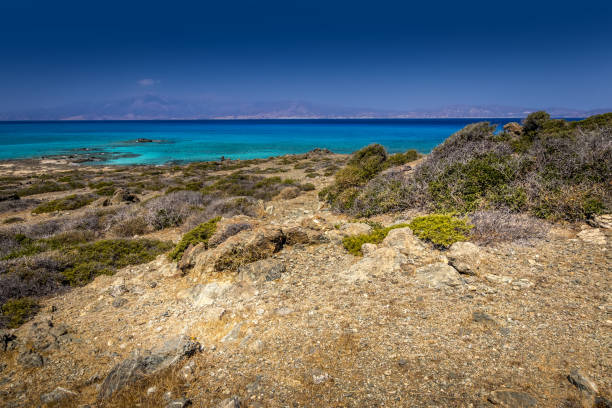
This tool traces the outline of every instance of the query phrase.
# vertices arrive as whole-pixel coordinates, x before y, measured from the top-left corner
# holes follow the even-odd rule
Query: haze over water
[[[315,148],[326,148],[338,153],[350,153],[370,143],[380,143],[391,153],[414,149],[422,153],[428,153],[450,135],[466,125],[484,119],[406,119],[402,120],[272,120],[134,121],[99,122],[0,122],[0,160],[67,154],[79,154],[91,152],[82,149],[98,149],[106,152],[125,156],[98,163],[111,164],[162,164],[170,162],[181,162],[215,160],[221,157],[236,159],[249,159],[303,153]],[[485,119],[499,126],[519,119]],[[159,141],[152,143],[134,143],[139,137]]]

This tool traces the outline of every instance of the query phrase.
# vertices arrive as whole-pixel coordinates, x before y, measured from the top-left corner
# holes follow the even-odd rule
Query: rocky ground
[[[545,239],[480,247],[472,244],[455,244],[450,251],[440,251],[414,237],[408,228],[393,229],[381,245],[366,244],[363,257],[352,256],[342,247],[341,237],[370,230],[370,226],[333,213],[320,203],[314,190],[292,198],[279,197],[267,203],[259,219],[240,216],[221,220],[220,228],[247,220],[253,228],[239,233],[213,249],[191,248],[178,265],[163,255],[151,263],[128,267],[111,276],[99,276],[90,284],[44,300],[41,313],[18,329],[4,331],[0,340],[0,405],[8,407],[35,406],[248,407],[434,407],[575,407],[610,406],[612,395],[612,267],[610,247],[612,231],[599,225],[556,225]],[[409,219],[414,214],[396,214],[375,219],[386,226]],[[168,239],[179,240],[179,230],[164,231]],[[318,189],[330,180],[323,177],[314,180]]]

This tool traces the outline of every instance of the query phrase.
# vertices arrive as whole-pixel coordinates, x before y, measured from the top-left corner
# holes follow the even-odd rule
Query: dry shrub
[[[192,191],[177,191],[166,195],[157,197],[152,199],[145,204],[146,211],[145,216],[147,223],[155,230],[159,230],[170,227],[175,227],[180,225],[186,220],[189,215],[202,208],[207,204],[204,197],[201,193]]]
[[[473,228],[471,232],[471,240],[483,245],[487,245],[498,242],[527,242],[534,239],[541,239],[546,237],[551,225],[542,220],[523,214],[517,214],[506,211],[478,211],[469,216]]]

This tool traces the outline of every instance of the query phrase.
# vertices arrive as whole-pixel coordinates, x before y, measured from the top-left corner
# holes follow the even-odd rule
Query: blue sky
[[[84,101],[97,101],[151,93],[177,98],[208,97],[241,101],[299,100],[334,105],[388,109],[428,108],[452,104],[498,104],[533,107],[566,107],[583,109],[612,107],[612,1],[586,1],[579,2],[520,0],[511,2],[479,1],[314,1],[134,1],[2,0],[0,4],[0,111],[56,106]]]

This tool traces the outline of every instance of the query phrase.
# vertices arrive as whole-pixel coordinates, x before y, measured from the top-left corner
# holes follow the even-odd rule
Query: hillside
[[[485,124],[472,125],[455,134],[425,158],[412,151],[389,156],[381,146],[368,146],[348,157],[323,150],[262,160],[229,160],[181,165],[123,167],[78,165],[68,157],[0,162],[0,325],[0,404],[4,406],[279,407],[293,406],[606,407],[612,398],[611,241],[611,113],[568,124],[538,113],[499,132]]]

